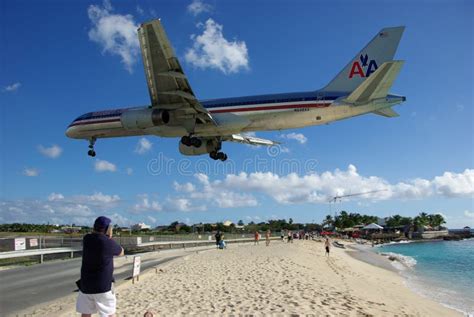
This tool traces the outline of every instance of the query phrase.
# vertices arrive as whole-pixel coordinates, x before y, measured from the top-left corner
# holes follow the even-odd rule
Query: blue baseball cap
[[[108,218],[104,216],[101,216],[97,218],[94,223],[94,230],[97,231],[104,231],[111,223],[111,219]]]

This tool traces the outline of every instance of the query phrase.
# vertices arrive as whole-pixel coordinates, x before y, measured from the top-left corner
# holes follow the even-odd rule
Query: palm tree
[[[429,225],[434,228],[439,228],[442,224],[446,223],[443,216],[439,214],[430,214],[428,217],[429,221]]]
[[[331,215],[327,215],[325,219],[324,219],[322,224],[324,228],[325,227],[332,227],[334,223],[333,217]]]

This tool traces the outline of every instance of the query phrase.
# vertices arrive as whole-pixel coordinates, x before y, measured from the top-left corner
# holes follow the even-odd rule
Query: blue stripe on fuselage
[[[238,106],[280,103],[291,102],[314,101],[332,101],[348,93],[336,92],[327,93],[315,91],[311,91],[309,92],[300,92],[290,93],[274,94],[250,96],[228,98],[212,99],[203,100],[199,101],[203,106],[208,109],[224,107],[233,107]],[[73,122],[81,120],[98,119],[104,119],[119,116],[126,110],[133,109],[136,107],[130,108],[116,109],[86,113],[75,119]]]
[[[347,93],[332,93],[330,94],[318,93],[318,91],[312,91],[308,92],[299,92],[291,93],[275,94],[252,96],[239,97],[204,100],[199,101],[205,108],[210,109],[220,107],[224,107],[239,106],[278,103],[293,102],[312,101],[319,100],[323,101],[325,100],[330,101],[334,100],[343,95],[347,95]]]

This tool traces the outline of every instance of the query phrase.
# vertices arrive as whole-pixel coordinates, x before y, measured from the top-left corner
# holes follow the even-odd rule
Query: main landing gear
[[[186,145],[187,146],[199,147],[203,144],[202,143],[201,139],[195,137],[187,136],[183,136],[181,139],[182,144]]]
[[[94,147],[96,140],[96,138],[94,137],[89,140],[89,148],[88,155],[92,157],[95,157],[96,155],[96,151],[95,153]]]
[[[228,157],[226,156],[228,155],[222,152],[213,151],[209,153],[210,158],[217,160],[226,161]]]

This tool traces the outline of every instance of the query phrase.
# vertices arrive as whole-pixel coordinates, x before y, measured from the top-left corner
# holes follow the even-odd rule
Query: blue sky
[[[474,4],[470,1],[276,1],[114,1],[110,2],[90,1],[3,1],[0,19],[2,34],[0,85],[1,136],[1,169],[0,222],[40,222],[90,224],[96,215],[105,214],[121,225],[142,221],[155,226],[177,220],[188,222],[233,220],[262,221],[271,218],[291,218],[303,222],[319,221],[334,209],[386,216],[397,213],[412,216],[422,211],[444,214],[450,227],[474,226],[473,61]],[[149,98],[134,31],[137,24],[154,18],[161,19],[195,93],[201,99],[282,92],[315,90],[324,86],[382,27],[403,25],[407,26],[395,58],[407,61],[392,89],[393,93],[407,95],[407,102],[395,109],[402,116],[392,119],[369,115],[317,127],[261,133],[256,135],[284,142],[277,153],[238,144],[225,144],[224,149],[231,159],[224,164],[201,157],[182,157],[178,151],[178,140],[153,137],[98,140],[96,147],[98,155],[95,159],[86,156],[88,142],[68,139],[63,135],[67,125],[77,116],[89,111],[149,104]],[[353,193],[385,188],[379,193],[340,202],[331,209],[326,202],[332,195]],[[198,38],[208,42],[207,49],[197,43]],[[204,37],[205,31],[212,31],[213,37]],[[193,48],[196,54],[194,59],[188,55]],[[295,167],[290,174],[288,163]]]

